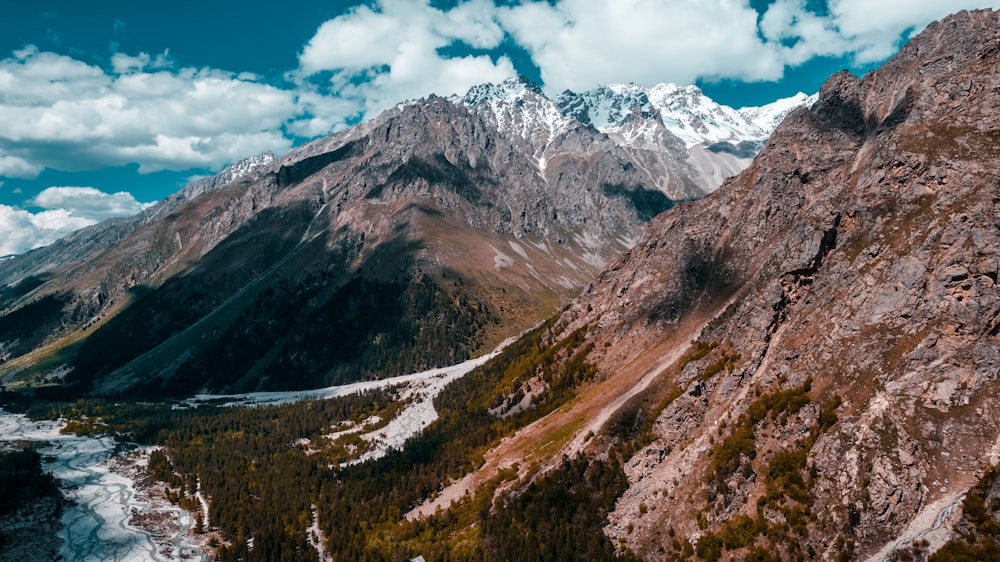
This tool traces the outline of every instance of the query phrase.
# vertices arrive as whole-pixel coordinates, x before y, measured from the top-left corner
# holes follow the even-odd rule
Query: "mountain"
[[[350,464],[365,448],[357,433],[400,413],[393,390],[275,408],[175,410],[172,405],[78,401],[88,427],[120,427],[164,447],[156,472],[184,502],[205,491],[220,559],[264,560],[318,555],[341,559],[600,560],[986,560],[995,558],[1000,518],[1000,293],[1000,11],[958,12],[925,28],[882,67],[859,78],[843,71],[826,80],[814,104],[791,110],[746,169],[703,198],[674,205],[648,220],[659,192],[624,144],[577,117],[563,122],[537,92],[514,83],[483,87],[467,100],[434,98],[402,105],[368,123],[304,147],[193,197],[106,247],[22,285],[5,284],[4,345],[11,373],[30,359],[86,389],[178,393],[194,388],[260,388],[334,381],[455,360],[526,326],[535,326],[433,399],[435,420],[401,449],[373,462]],[[621,127],[667,126],[662,110],[635,104]],[[559,299],[590,282],[565,308]],[[778,110],[746,113],[766,123]],[[73,324],[74,309],[90,324]],[[558,308],[544,323],[532,319]]]
[[[280,158],[265,157],[238,165],[213,178],[202,180],[135,217],[108,222],[77,233],[53,245],[2,263],[0,338],[6,381],[27,377],[69,384],[81,390],[188,393],[201,389],[305,388],[450,364],[469,357],[534,324],[576,295],[605,263],[629,247],[642,224],[673,204],[626,156],[594,130],[580,127],[560,140],[562,148],[546,179],[537,166],[531,146],[507,138],[468,106],[438,97],[400,106],[348,131],[305,145]]]
[[[564,113],[605,133],[619,145],[635,153],[636,160],[649,161],[641,152],[657,154],[661,162],[665,158],[685,162],[689,176],[705,193],[714,190],[723,180],[745,168],[780,121],[794,108],[812,105],[816,97],[800,94],[759,107],[748,107],[737,110],[717,103],[705,96],[698,87],[660,84],[648,89],[635,84],[601,85],[580,95],[567,90],[557,98],[556,103]]]
[[[523,77],[472,88],[466,96],[409,101],[364,124],[303,146],[277,159],[271,153],[239,162],[214,177],[201,180],[134,217],[108,221],[73,234],[52,245],[0,263],[0,375],[7,381],[31,379],[100,392],[186,393],[201,389],[242,390],[315,386],[449,364],[476,354],[540,321],[577,294],[606,263],[630,247],[643,224],[678,201],[704,196],[747,155],[724,150],[696,159],[681,140],[664,127],[659,109],[647,115],[639,104],[613,129],[600,130],[568,113]]]
[[[474,87],[463,97],[452,98],[453,102],[467,107],[496,129],[532,161],[544,182],[557,191],[572,192],[595,162],[611,159],[625,163],[639,183],[674,200],[702,197],[713,187],[703,182],[689,160],[684,148],[668,135],[652,146],[624,145],[571,116],[567,115],[536,86],[522,77],[514,77],[497,85],[489,84]]]
[[[588,122],[568,112],[544,95],[542,91],[523,77],[515,77],[496,85],[475,86],[462,98],[455,97],[454,102],[464,104],[492,124],[533,160],[540,174],[548,184],[561,184],[572,190],[572,184],[579,181],[579,168],[596,159],[611,154],[615,159],[631,163],[643,180],[644,185],[651,186],[673,200],[698,198],[717,186],[702,176],[689,157],[687,151],[677,138],[664,130],[626,141],[595,128]]]
[[[583,363],[595,368],[593,378],[576,386],[573,399],[490,446],[478,468],[444,488],[438,497],[454,498],[498,478],[514,482],[502,489],[529,497],[554,476],[562,490],[585,488],[590,473],[619,461],[626,482],[600,527],[615,547],[654,561],[695,555],[701,559],[921,559],[954,536],[966,492],[1000,460],[1000,295],[997,290],[1000,230],[1000,13],[985,10],[960,13],[927,27],[881,68],[860,79],[844,71],[825,82],[812,109],[796,108],[783,121],[748,168],[702,200],[681,204],[651,220],[637,244],[598,276],[575,302],[536,337],[549,344],[505,360],[511,365],[535,356],[558,357],[561,349],[585,349],[552,362],[545,374]],[[544,374],[504,382],[510,395],[493,400],[501,412],[522,404],[517,398],[545,383]],[[979,487],[973,522],[997,521],[992,479]],[[570,470],[569,460],[582,454],[591,468]],[[422,512],[446,506],[429,499]],[[767,123],[765,113],[743,112]],[[514,510],[518,501],[497,499]]]
[[[634,84],[601,85],[590,91],[579,94],[568,91],[563,93],[558,100],[559,105],[579,119],[603,131],[613,131],[621,127],[633,112],[633,108],[638,107],[643,117],[650,118],[658,112],[665,127],[689,146],[701,143],[708,144],[730,141],[763,141],[769,133],[747,119],[736,110],[716,103],[707,97],[695,86],[679,86],[672,84],[660,84],[650,89]]]

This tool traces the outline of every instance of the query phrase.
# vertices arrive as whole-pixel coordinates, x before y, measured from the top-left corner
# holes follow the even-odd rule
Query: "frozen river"
[[[59,433],[64,423],[56,421],[33,422],[24,416],[0,410],[0,442],[32,442],[43,457],[43,468],[60,480],[63,493],[73,504],[64,511],[59,537],[62,541],[60,552],[65,560],[129,562],[133,561],[206,560],[189,531],[195,523],[191,515],[177,507],[154,499],[138,491],[133,480],[137,463],[122,462],[123,455],[117,452],[116,442],[110,437],[85,437]],[[133,514],[148,522],[156,522],[152,531],[133,524]]]

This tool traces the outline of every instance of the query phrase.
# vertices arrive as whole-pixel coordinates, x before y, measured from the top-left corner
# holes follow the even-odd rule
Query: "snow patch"
[[[525,260],[529,259],[528,255],[524,248],[515,241],[509,241],[509,244],[513,250]]]
[[[433,404],[434,399],[444,387],[495,357],[517,338],[509,338],[490,353],[455,365],[401,376],[306,391],[262,392],[233,395],[216,395],[202,394],[188,400],[187,404],[192,407],[208,403],[221,403],[226,406],[257,406],[285,404],[299,401],[323,399],[344,396],[364,391],[399,386],[401,390],[399,400],[410,400],[397,417],[381,428],[363,434],[362,438],[375,446],[370,451],[346,464],[353,464],[381,458],[392,450],[401,448],[406,441],[420,433],[437,418],[438,414]],[[365,422],[334,433],[333,437],[359,431],[379,421],[371,418]]]
[[[318,557],[321,562],[332,562],[333,558],[325,549],[326,538],[322,530],[319,525],[319,516],[317,507],[314,503],[311,507],[312,513],[312,524],[307,530],[307,540],[312,548],[317,552]]]
[[[373,449],[344,465],[351,465],[381,458],[393,450],[401,449],[407,440],[417,435],[438,418],[438,414],[433,403],[434,399],[446,386],[497,356],[503,348],[515,340],[511,338],[504,342],[490,354],[450,367],[428,371],[429,375],[421,379],[413,380],[400,396],[399,400],[410,400],[398,416],[383,427],[362,435],[363,439],[375,445]]]
[[[491,245],[489,247],[495,251],[494,261],[495,269],[498,270],[508,267],[512,266],[514,262],[513,258],[505,254]]]
[[[596,267],[603,267],[606,263],[603,257],[597,253],[602,244],[598,238],[591,233],[578,234],[573,236],[575,242],[585,249],[580,257],[585,262]]]

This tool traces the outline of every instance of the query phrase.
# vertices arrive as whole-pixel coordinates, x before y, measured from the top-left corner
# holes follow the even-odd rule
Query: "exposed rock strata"
[[[563,317],[570,329],[589,325],[592,338],[612,344],[597,360],[607,377],[693,318],[712,318],[700,341],[722,345],[740,358],[720,371],[701,377],[721,356],[719,350],[660,381],[686,390],[661,413],[653,428],[655,440],[625,464],[631,486],[610,516],[609,535],[650,559],[664,558],[673,550],[667,528],[694,542],[742,514],[785,526],[786,539],[756,538],[789,556],[796,548],[826,557],[853,547],[855,554],[873,553],[897,537],[923,510],[955,501],[999,455],[1000,294],[997,290],[1000,229],[1000,16],[993,11],[963,12],[928,27],[884,67],[859,79],[844,71],[828,79],[813,110],[797,109],[780,126],[751,166],[710,196],[658,216],[635,247],[601,275]],[[740,469],[719,483],[709,478],[713,459],[744,413],[769,393],[798,388],[808,380],[810,403],[789,416],[766,416],[753,427],[755,455],[737,457]],[[785,520],[799,502],[780,500],[781,509],[763,501],[771,462],[800,450],[809,451],[801,477],[808,483],[810,515],[800,527]],[[837,423],[827,428],[819,422],[824,408],[836,406]]]

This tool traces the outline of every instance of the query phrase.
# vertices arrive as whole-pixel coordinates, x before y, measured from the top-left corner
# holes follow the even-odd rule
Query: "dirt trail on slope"
[[[534,422],[503,439],[498,446],[485,454],[485,464],[475,471],[449,484],[436,496],[405,514],[407,521],[429,516],[439,509],[447,509],[453,501],[459,501],[497,475],[498,470],[510,468],[517,464],[519,478],[548,471],[565,455],[573,456],[584,448],[591,432],[596,435],[612,416],[630,400],[642,392],[686,353],[708,323],[720,312],[727,308],[728,302],[707,318],[701,316],[696,320],[686,322],[656,345],[641,353],[626,366],[585,390],[573,400],[545,417]]]

